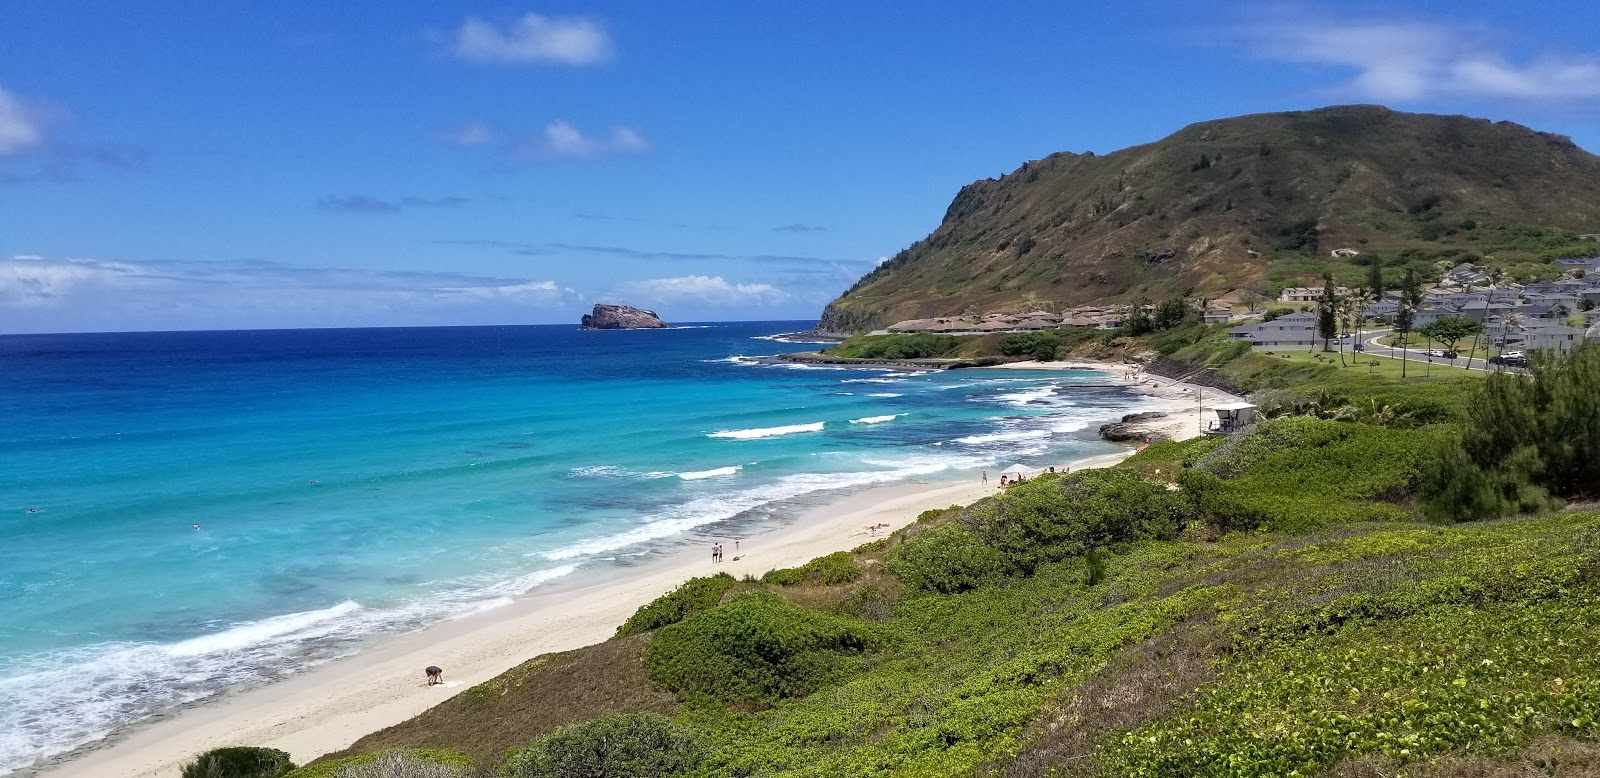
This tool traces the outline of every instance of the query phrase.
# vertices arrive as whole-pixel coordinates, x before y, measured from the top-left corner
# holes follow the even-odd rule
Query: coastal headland
[[[287,680],[244,691],[175,714],[135,730],[111,744],[43,767],[41,775],[83,778],[175,778],[182,763],[207,749],[240,744],[270,746],[288,751],[298,764],[346,748],[367,734],[410,719],[442,701],[540,655],[575,649],[607,640],[636,609],[694,577],[722,571],[737,577],[798,565],[820,556],[856,547],[875,537],[870,527],[900,528],[927,510],[968,504],[995,493],[996,485],[981,483],[976,472],[963,482],[899,483],[855,491],[804,511],[781,526],[740,537],[726,530],[725,546],[738,537],[738,551],[728,549],[728,561],[713,567],[704,548],[725,530],[709,529],[684,545],[626,571],[609,570],[548,585],[503,607],[471,614],[411,634],[378,641],[355,655],[319,666]],[[1178,440],[1197,436],[1202,425],[1195,401],[1202,390],[1208,401],[1221,396],[1210,390],[1138,373],[1135,366],[1079,362],[1016,362],[997,366],[1010,370],[1102,370],[1152,399],[1149,408],[1168,412],[1156,425],[1165,436]],[[1134,453],[1132,445],[1121,452],[1058,464],[1071,469],[1109,466]],[[445,668],[444,685],[428,687],[421,670],[432,664]]]

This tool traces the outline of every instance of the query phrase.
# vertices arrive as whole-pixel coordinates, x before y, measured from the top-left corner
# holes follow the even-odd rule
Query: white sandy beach
[[[869,489],[810,511],[785,526],[743,538],[735,552],[731,535],[725,541],[727,562],[713,566],[707,552],[698,548],[581,586],[549,587],[506,606],[373,644],[357,655],[313,668],[296,677],[191,709],[137,730],[122,740],[46,770],[44,775],[78,778],[176,778],[181,763],[210,748],[233,745],[268,745],[288,751],[298,764],[348,746],[361,736],[412,717],[453,694],[487,680],[539,654],[569,650],[606,640],[635,609],[692,577],[722,571],[737,576],[797,565],[824,554],[855,547],[873,538],[867,527],[886,523],[891,531],[905,525],[926,509],[968,504],[994,492],[996,484],[981,485],[975,472],[971,481],[957,484],[900,484]],[[1199,429],[1194,387],[1178,386],[1113,365],[1070,363],[1016,363],[1008,369],[1097,369],[1117,372],[1167,408],[1172,417],[1164,424],[1173,438],[1195,437]],[[1108,466],[1134,453],[1129,450],[1068,463],[1073,468]],[[421,669],[433,663],[445,668],[443,687],[426,687]],[[1206,388],[1206,401],[1228,397]]]

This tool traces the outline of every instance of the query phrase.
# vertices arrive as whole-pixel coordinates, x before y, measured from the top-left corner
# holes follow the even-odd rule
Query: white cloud
[[[35,115],[16,96],[0,88],[0,156],[16,153],[39,143],[42,139],[42,130]]]
[[[1245,38],[1253,50],[1268,59],[1333,66],[1354,70],[1354,76],[1339,89],[1355,97],[1391,101],[1412,101],[1451,97],[1545,101],[1600,99],[1600,59],[1594,56],[1546,54],[1516,62],[1488,33],[1443,22],[1380,20],[1357,20],[1304,17],[1248,25]]]
[[[75,331],[101,329],[285,326],[357,326],[444,323],[492,323],[525,322],[534,317],[567,319],[583,295],[552,280],[507,279],[454,273],[406,272],[296,267],[256,261],[222,262],[117,262],[89,259],[47,259],[31,256],[0,257],[0,331]]]
[[[517,157],[527,159],[553,158],[578,159],[615,155],[644,153],[650,150],[650,144],[639,132],[624,126],[614,127],[608,134],[600,136],[590,136],[566,121],[557,120],[549,123],[538,137],[518,148],[516,152]]]
[[[571,65],[594,65],[609,60],[613,53],[612,42],[603,27],[596,20],[580,17],[549,17],[533,13],[527,13],[502,29],[477,17],[468,17],[452,35],[451,50],[458,57],[471,61],[509,63],[530,63],[547,62]]]
[[[717,306],[777,304],[790,296],[776,287],[765,283],[747,284],[730,283],[721,276],[691,275],[681,277],[638,280],[623,284],[617,292],[626,298],[662,303],[696,303]]]

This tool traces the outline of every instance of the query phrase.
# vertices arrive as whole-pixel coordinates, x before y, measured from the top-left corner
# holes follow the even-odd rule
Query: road
[[[1412,349],[1407,352],[1374,343],[1377,338],[1391,334],[1391,330],[1381,329],[1363,332],[1360,338],[1365,350],[1361,353],[1423,363],[1430,363],[1436,366],[1467,369],[1468,358],[1447,359],[1440,357],[1430,357],[1423,355],[1418,349]],[[1470,370],[1482,370],[1499,369],[1495,366],[1486,364],[1483,358],[1472,358]]]

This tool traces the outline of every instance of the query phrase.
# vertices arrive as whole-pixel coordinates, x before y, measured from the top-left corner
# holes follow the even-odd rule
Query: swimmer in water
[[[194,525],[193,523],[193,529],[199,531],[201,528],[199,523],[195,523]]]
[[[25,512],[32,514],[41,513],[43,509],[31,508]]]

